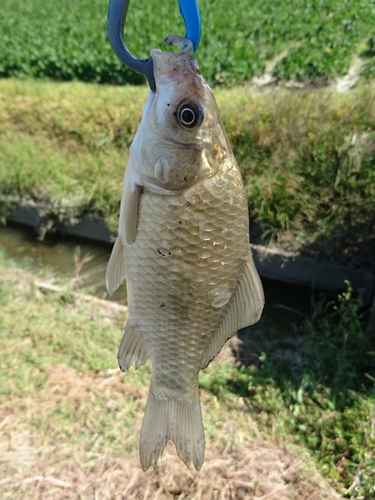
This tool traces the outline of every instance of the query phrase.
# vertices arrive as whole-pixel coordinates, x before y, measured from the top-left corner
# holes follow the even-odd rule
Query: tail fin
[[[145,472],[152,465],[156,463],[163,452],[168,441],[172,440],[175,444],[178,455],[188,468],[192,461],[196,469],[200,471],[204,458],[205,441],[200,403],[198,391],[192,403],[171,399],[157,399],[150,388],[140,439],[140,458],[142,467]]]

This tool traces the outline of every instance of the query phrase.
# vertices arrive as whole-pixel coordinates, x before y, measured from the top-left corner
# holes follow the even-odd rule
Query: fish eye
[[[201,125],[203,121],[204,117],[204,113],[202,107],[197,103],[193,101],[187,101],[180,103],[175,114],[178,122],[182,127],[190,130],[195,128]]]

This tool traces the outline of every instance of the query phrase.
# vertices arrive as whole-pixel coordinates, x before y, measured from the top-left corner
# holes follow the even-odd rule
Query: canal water
[[[107,300],[114,300],[123,304],[126,303],[126,287],[122,286],[111,299],[108,295],[105,286],[105,276],[106,266],[112,249],[109,245],[93,243],[75,238],[62,237],[55,234],[47,234],[43,241],[39,241],[36,232],[31,228],[16,225],[12,226],[0,227],[0,249],[17,264],[27,268],[31,271],[44,273],[50,271],[56,275],[69,279],[74,286],[83,292]]]

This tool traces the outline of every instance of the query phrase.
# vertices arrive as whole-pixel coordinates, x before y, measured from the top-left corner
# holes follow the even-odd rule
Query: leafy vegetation
[[[373,38],[374,4],[368,0],[277,0],[273,2],[240,0],[230,10],[224,0],[200,0],[199,4],[203,23],[202,41],[197,55],[204,74],[210,83],[231,85],[248,80],[253,76],[263,74],[269,61],[279,58],[273,74],[282,79],[312,80],[332,78],[348,71],[352,57],[364,42]],[[0,29],[4,42],[0,47],[0,76],[50,78],[57,80],[79,80],[103,83],[142,83],[144,78],[122,66],[110,48],[106,33],[107,0],[61,0],[58,9],[52,0],[33,0],[28,2],[3,0],[0,15]],[[164,38],[171,33],[184,34],[184,28],[176,0],[152,1],[141,0],[130,6],[126,28],[126,41],[131,51],[139,57],[147,57],[151,49],[160,46]]]
[[[329,91],[288,93],[280,91],[270,95],[243,95],[237,99],[231,94],[233,102],[228,111],[223,105],[224,122],[244,178],[250,208],[254,210],[254,218],[261,225],[264,243],[271,240],[297,247],[323,248],[326,255],[332,250],[339,253],[346,244],[353,249],[360,234],[366,231],[370,240],[373,236],[375,205],[375,178],[372,166],[375,158],[374,125],[371,111],[374,101],[372,88],[365,88],[342,96]],[[228,97],[223,102],[228,103]]]
[[[106,84],[142,84],[145,78],[125,68],[112,52],[106,36],[107,0],[62,0],[58,6],[50,0],[3,0],[0,15],[0,76],[9,79],[0,81],[0,196],[0,222],[4,223],[12,195],[44,203],[51,219],[73,219],[86,211],[104,216],[111,228],[116,229],[124,167],[146,95],[146,87],[111,88],[74,82],[57,84],[24,79],[78,80]],[[0,255],[2,278],[0,286],[0,342],[2,349],[0,377],[0,416],[4,431],[0,437],[1,497],[15,499],[40,497],[41,488],[32,489],[29,478],[20,480],[21,465],[9,465],[2,451],[30,438],[41,443],[36,454],[46,462],[33,470],[50,478],[57,472],[79,470],[75,484],[81,499],[109,493],[82,481],[93,473],[105,484],[115,484],[110,469],[140,489],[128,490],[123,498],[137,498],[139,491],[178,493],[184,488],[163,484],[164,473],[155,480],[134,475],[134,464],[118,466],[121,455],[136,456],[137,439],[150,368],[123,375],[115,371],[115,355],[123,318],[114,321],[70,294],[42,294],[24,270],[6,271],[9,265]],[[202,399],[211,416],[205,419],[210,452],[226,457],[231,465],[261,432],[283,445],[292,444],[307,449],[336,490],[347,498],[366,500],[374,499],[375,441],[375,348],[361,304],[349,286],[330,305],[320,301],[300,327],[291,328],[292,348],[284,349],[269,340],[272,334],[257,326],[244,340],[253,353],[250,362],[214,364],[200,376]],[[224,123],[244,178],[252,220],[263,242],[273,241],[300,250],[322,251],[335,259],[359,252],[370,242],[368,265],[374,266],[372,245],[375,240],[375,93],[369,86],[345,95],[335,95],[329,90],[293,93],[277,90],[271,95],[253,95],[247,87],[215,90]],[[361,74],[370,80],[375,74],[374,4],[368,0],[291,0],[270,2],[240,0],[232,10],[224,0],[199,0],[204,29],[197,57],[209,83],[231,87],[270,70],[277,79],[324,82],[347,72],[355,54],[367,59]],[[161,45],[166,34],[184,32],[176,0],[137,2],[131,4],[125,38],[131,51],[139,57],[147,57],[150,49]],[[210,483],[210,487],[224,477],[227,487],[232,480],[219,472]],[[294,482],[297,498],[311,497]],[[185,484],[195,485],[200,496],[199,481],[188,476]],[[259,486],[254,479],[244,485],[254,492]],[[233,434],[224,434],[229,420],[235,429]],[[324,498],[327,491],[323,486],[318,498]],[[237,495],[236,485],[228,494]],[[235,471],[233,485],[239,482]]]

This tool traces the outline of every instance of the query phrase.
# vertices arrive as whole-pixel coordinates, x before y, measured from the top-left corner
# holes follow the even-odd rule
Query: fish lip
[[[176,35],[169,35],[164,39],[163,43],[166,47],[168,45],[175,46],[179,46],[183,47],[183,49],[176,53],[186,53],[189,51],[193,50],[193,44],[191,40],[185,37],[183,37]]]
[[[169,45],[170,46],[175,46],[179,47],[179,46],[183,47],[182,50],[174,52],[164,52],[158,48],[151,50],[151,55],[154,59],[154,56],[158,57],[166,58],[179,59],[184,56],[188,55],[192,55],[195,59],[193,45],[191,40],[187,38],[181,36],[175,35],[169,35],[164,39],[163,44],[165,46]]]

